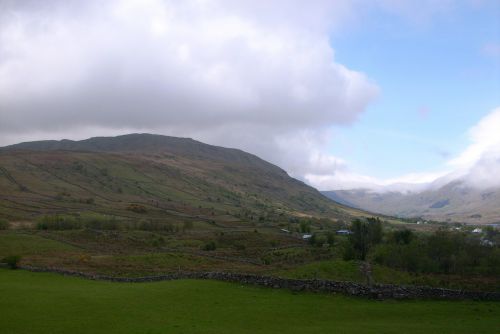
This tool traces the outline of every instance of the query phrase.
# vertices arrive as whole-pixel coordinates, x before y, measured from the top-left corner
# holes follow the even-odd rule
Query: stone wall
[[[49,272],[95,280],[130,283],[151,282],[182,279],[202,279],[215,280],[260,286],[278,289],[288,289],[294,291],[301,291],[339,293],[347,295],[381,300],[388,299],[430,299],[453,300],[479,300],[500,301],[500,292],[478,292],[414,286],[404,286],[376,284],[370,287],[352,282],[342,282],[326,280],[312,280],[294,279],[246,274],[219,272],[181,272],[164,275],[134,278],[114,277],[78,272],[55,268],[38,268],[24,265],[21,269],[37,272]]]

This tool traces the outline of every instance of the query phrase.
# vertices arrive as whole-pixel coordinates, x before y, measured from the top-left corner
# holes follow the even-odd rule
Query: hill
[[[500,223],[500,188],[479,189],[469,186],[464,181],[453,181],[440,187],[419,192],[413,192],[403,193],[394,191],[386,192],[379,192],[363,189],[328,191],[322,193],[326,196],[343,204],[377,213],[403,217],[419,217],[431,220],[451,222],[459,222],[477,224],[487,224]]]
[[[351,215],[360,213],[333,202],[311,187],[287,175],[284,170],[253,155],[239,150],[209,145],[190,139],[147,134],[132,134],[115,137],[98,137],[80,141],[69,140],[28,142],[0,148],[0,218],[15,220],[32,219],[44,214],[93,212],[134,219],[144,217],[166,221],[176,221],[247,222],[287,221],[290,216],[310,215],[349,220]]]

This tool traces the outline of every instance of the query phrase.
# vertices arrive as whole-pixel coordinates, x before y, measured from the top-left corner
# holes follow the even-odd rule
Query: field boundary
[[[46,268],[27,266],[21,266],[20,269],[36,272],[46,272],[94,280],[127,283],[140,283],[188,279],[214,280],[280,289],[288,289],[294,291],[301,291],[335,293],[358,297],[381,300],[392,299],[400,300],[411,299],[454,300],[467,300],[500,301],[500,292],[482,292],[436,288],[421,286],[406,286],[383,284],[376,284],[369,286],[358,283],[315,279],[293,279],[269,276],[222,272],[180,272],[163,275],[140,277],[135,278],[107,276],[67,270],[58,268]]]

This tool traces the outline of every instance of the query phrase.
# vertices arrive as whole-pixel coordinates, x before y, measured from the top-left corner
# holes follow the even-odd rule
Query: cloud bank
[[[101,134],[113,134],[131,131],[144,131],[192,137],[215,144],[243,148],[281,165],[293,175],[300,177],[311,171],[335,170],[342,162],[321,151],[331,125],[351,124],[377,96],[379,88],[361,73],[351,70],[335,61],[335,54],[329,42],[329,32],[351,12],[350,1],[320,1],[306,4],[301,1],[256,2],[252,1],[206,1],[114,0],[77,2],[55,1],[0,1],[0,133],[4,144],[32,137],[84,137],[102,130]]]
[[[37,1],[0,0],[0,145],[39,139],[80,139],[101,135],[114,135],[135,132],[150,132],[194,138],[208,143],[244,149],[281,166],[292,175],[322,189],[348,188],[364,186],[400,188],[400,184],[430,182],[445,173],[414,174],[391,180],[379,180],[352,172],[347,162],[327,152],[332,126],[352,124],[379,95],[379,87],[362,73],[348,68],[336,60],[329,35],[351,21],[359,20],[366,9],[375,7],[413,22],[423,22],[451,8],[458,0],[416,2],[408,0],[379,0],[369,3],[356,0],[319,1],[283,0],[272,1],[188,0],[145,0],[75,1],[57,0]],[[484,166],[495,166],[495,153],[477,152],[477,147],[456,160],[485,161]],[[480,173],[489,173],[491,167],[484,167]]]

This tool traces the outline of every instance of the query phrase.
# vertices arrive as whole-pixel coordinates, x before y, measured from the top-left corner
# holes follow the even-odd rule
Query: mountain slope
[[[420,192],[407,193],[393,192],[386,192],[380,193],[363,189],[344,190],[323,192],[323,194],[341,203],[372,212],[403,217],[421,217],[427,219],[442,221],[473,223],[477,224],[488,223],[500,223],[500,189],[496,188],[484,189],[473,188],[460,181],[454,181],[436,189],[432,189]]]
[[[204,144],[190,139],[144,134],[133,134],[121,136],[93,138],[81,141],[46,141],[17,144],[0,149],[0,217],[12,219],[32,219],[45,213],[96,212],[132,218],[145,216],[138,211],[147,211],[147,218],[174,221],[185,220],[222,221],[286,221],[288,216],[315,215],[348,220],[354,211],[332,202],[314,189],[290,177],[282,169],[246,152]],[[138,205],[143,209],[134,211],[130,204]]]

